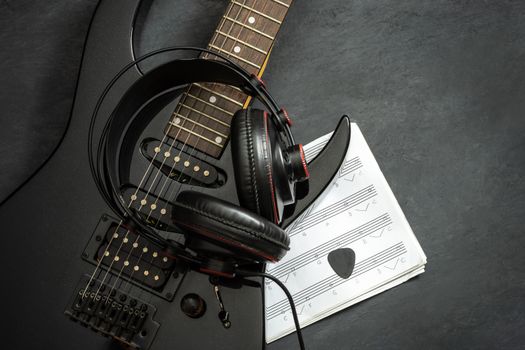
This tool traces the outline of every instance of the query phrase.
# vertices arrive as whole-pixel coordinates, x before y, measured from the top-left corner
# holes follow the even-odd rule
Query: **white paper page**
[[[278,264],[267,264],[267,271],[280,279],[292,293],[302,327],[401,283],[424,271],[423,267],[427,259],[420,246],[357,125],[352,122],[352,136],[347,157],[334,181],[318,200],[287,228],[291,241],[291,250]],[[265,280],[266,341],[271,342],[295,330],[290,308],[284,293],[271,281]],[[347,279],[340,278],[332,269],[327,260],[328,252],[343,247],[350,247],[356,252],[356,263],[352,276]],[[317,154],[328,140],[331,135],[326,135],[305,146],[306,158],[310,159]]]

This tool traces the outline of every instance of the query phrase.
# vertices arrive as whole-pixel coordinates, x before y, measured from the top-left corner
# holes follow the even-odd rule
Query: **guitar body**
[[[117,346],[118,342],[110,342],[105,338],[93,335],[91,330],[79,326],[64,315],[95,268],[96,262],[93,257],[97,250],[96,244],[105,233],[99,231],[111,223],[113,214],[101,197],[91,176],[86,150],[88,130],[92,112],[105,86],[120,69],[134,59],[132,44],[133,28],[140,0],[107,0],[100,2],[93,18],[85,48],[72,115],[65,138],[53,156],[38,173],[0,208],[3,243],[2,266],[9,271],[3,282],[2,295],[7,313],[3,320],[9,325],[2,342],[10,349],[27,348],[68,349],[99,349]],[[147,318],[139,333],[129,337],[127,342],[136,347],[158,350],[182,348],[201,349],[259,349],[264,347],[264,330],[263,289],[260,281],[254,280],[254,284],[221,288],[223,303],[230,315],[231,327],[226,329],[218,318],[219,306],[209,277],[201,273],[174,269],[164,287],[159,289],[146,288],[139,283],[123,282],[116,283],[116,290],[132,296],[147,309]],[[298,204],[295,217],[319,195],[336,172],[346,152],[349,136],[349,123],[345,118],[327,147],[311,166],[312,181],[309,195]],[[142,75],[140,71],[133,69],[119,81],[102,106],[101,115],[109,114],[130,85]],[[202,317],[190,318],[180,311],[181,298],[190,293],[198,294],[206,303],[206,311]],[[238,204],[234,181],[231,176],[223,186],[205,190],[212,195]],[[219,165],[228,174],[231,170],[230,150],[227,146],[219,160],[210,160],[211,165]],[[109,282],[116,276],[110,273]]]

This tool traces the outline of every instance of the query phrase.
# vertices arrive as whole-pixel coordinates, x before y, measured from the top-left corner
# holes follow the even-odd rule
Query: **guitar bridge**
[[[153,305],[132,297],[120,290],[114,289],[110,284],[102,284],[97,280],[90,280],[90,276],[86,275],[81,279],[69,304],[64,313],[72,320],[81,324],[103,335],[114,339],[136,349],[148,349],[161,325],[153,319],[156,309]]]

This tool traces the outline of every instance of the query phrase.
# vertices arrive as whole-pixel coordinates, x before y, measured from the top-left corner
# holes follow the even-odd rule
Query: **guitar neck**
[[[208,49],[226,56],[251,73],[261,76],[268,58],[276,36],[293,0],[232,0],[226,10],[208,45]],[[226,144],[230,134],[230,124],[235,111],[244,107],[249,97],[236,87],[212,83],[196,83],[190,85],[181,98],[165,130],[166,134],[189,147],[193,147],[210,156],[218,158]],[[202,58],[217,59],[213,55],[203,54]]]

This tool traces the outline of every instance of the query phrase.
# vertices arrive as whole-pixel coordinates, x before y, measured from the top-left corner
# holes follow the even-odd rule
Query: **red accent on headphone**
[[[309,178],[310,175],[308,169],[307,163],[305,157],[304,151],[303,149],[303,145],[301,144],[299,144],[300,154],[301,160],[304,170],[304,171],[306,178]]]
[[[285,108],[281,108],[280,113],[284,116],[286,124],[290,127],[291,127],[293,123],[291,119],[288,114],[288,113]]]
[[[263,86],[265,88],[266,88],[266,84],[265,83],[261,78],[254,74],[251,74],[251,78],[252,78],[259,82],[259,84]]]
[[[270,184],[272,200],[272,203],[274,215],[274,222],[279,225],[279,218],[278,214],[276,198],[275,193],[273,182],[272,165],[270,161],[269,173],[268,176]],[[271,147],[269,138],[268,127],[268,114],[265,110],[264,113],[264,121],[265,125],[266,137],[268,150],[271,154]]]

